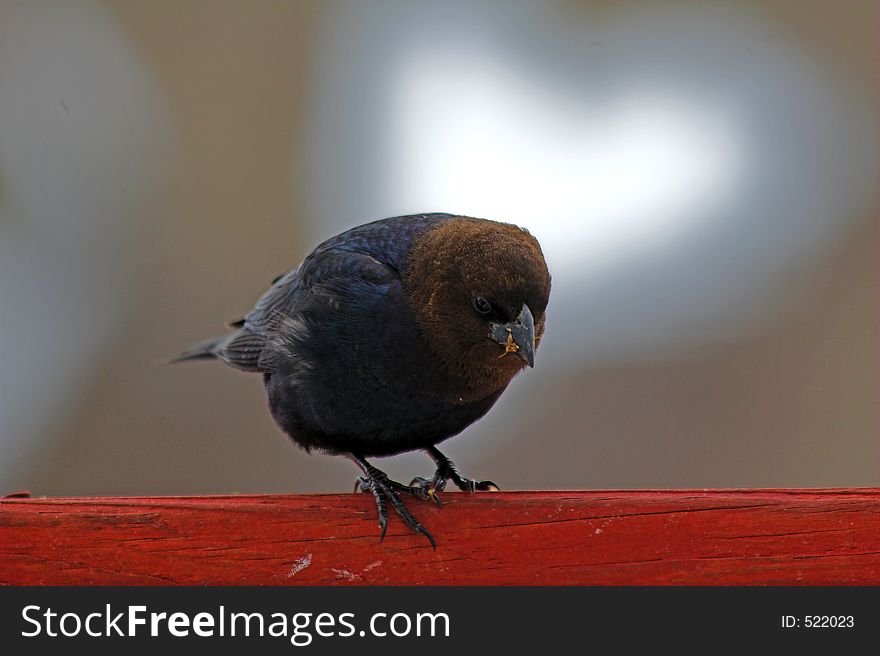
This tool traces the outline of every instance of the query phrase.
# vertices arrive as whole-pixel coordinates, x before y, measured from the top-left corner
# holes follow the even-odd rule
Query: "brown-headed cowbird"
[[[271,412],[278,425],[301,447],[349,456],[363,470],[355,489],[374,494],[383,539],[387,525],[386,500],[410,528],[425,535],[434,546],[434,538],[409,512],[399,497],[400,492],[439,502],[438,494],[450,479],[458,488],[469,491],[498,489],[492,482],[467,480],[435,446],[485,415],[521,368],[534,365],[535,349],[541,339],[550,289],[550,276],[538,241],[524,229],[508,224],[447,214],[427,214],[390,218],[353,228],[320,244],[297,268],[278,278],[245,318],[233,324],[235,332],[194,346],[174,361],[215,358],[241,370],[263,374]],[[365,459],[372,456],[386,456],[412,450],[425,450],[437,464],[432,479],[415,478],[408,486],[392,480]]]

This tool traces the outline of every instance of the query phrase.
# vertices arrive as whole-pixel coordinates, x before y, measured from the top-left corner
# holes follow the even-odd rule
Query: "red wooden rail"
[[[41,499],[8,498],[0,500],[0,584],[353,584],[428,585],[485,584],[557,585],[680,584],[880,584],[880,489],[516,492],[444,495],[444,507],[408,500],[411,508],[439,540],[434,552],[423,537],[409,534],[396,517],[391,517],[386,541],[379,544],[373,499],[367,495],[326,495]]]

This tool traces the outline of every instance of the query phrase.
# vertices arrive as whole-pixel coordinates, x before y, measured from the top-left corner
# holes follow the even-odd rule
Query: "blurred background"
[[[0,494],[26,488],[36,495],[350,491],[356,471],[346,459],[302,453],[275,427],[267,411],[261,380],[210,362],[168,367],[156,364],[245,313],[274,277],[291,268],[321,240],[353,225],[398,214],[445,210],[527,225],[541,240],[554,280],[547,332],[534,369],[519,376],[493,411],[444,448],[467,475],[499,481],[503,488],[853,486],[880,485],[880,213],[877,197],[880,5],[874,1],[598,2],[339,0],[320,2],[153,0],[0,1]],[[404,481],[433,471],[425,455],[407,455],[376,463]]]

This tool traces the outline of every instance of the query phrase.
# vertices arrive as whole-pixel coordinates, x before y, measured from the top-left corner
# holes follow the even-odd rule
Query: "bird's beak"
[[[524,361],[530,367],[534,367],[535,351],[535,333],[534,318],[528,306],[524,304],[519,315],[514,322],[503,324],[492,324],[489,337],[506,348],[502,357],[508,353],[514,353]]]

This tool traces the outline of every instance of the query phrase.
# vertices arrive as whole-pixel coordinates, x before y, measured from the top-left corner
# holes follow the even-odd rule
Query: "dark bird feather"
[[[399,500],[402,492],[437,501],[448,480],[465,490],[498,489],[492,482],[465,479],[435,445],[465,429],[490,409],[518,371],[534,362],[534,353],[542,337],[551,279],[538,241],[525,230],[509,224],[447,214],[427,214],[397,217],[358,226],[323,242],[295,269],[277,278],[244,319],[232,323],[233,333],[196,344],[172,361],[216,358],[240,370],[263,374],[272,415],[281,428],[301,447],[350,456],[364,472],[356,487],[376,496],[383,536],[387,525],[386,499],[409,527],[435,541]],[[364,458],[424,449],[437,464],[432,479],[417,478],[408,486],[392,481]]]

